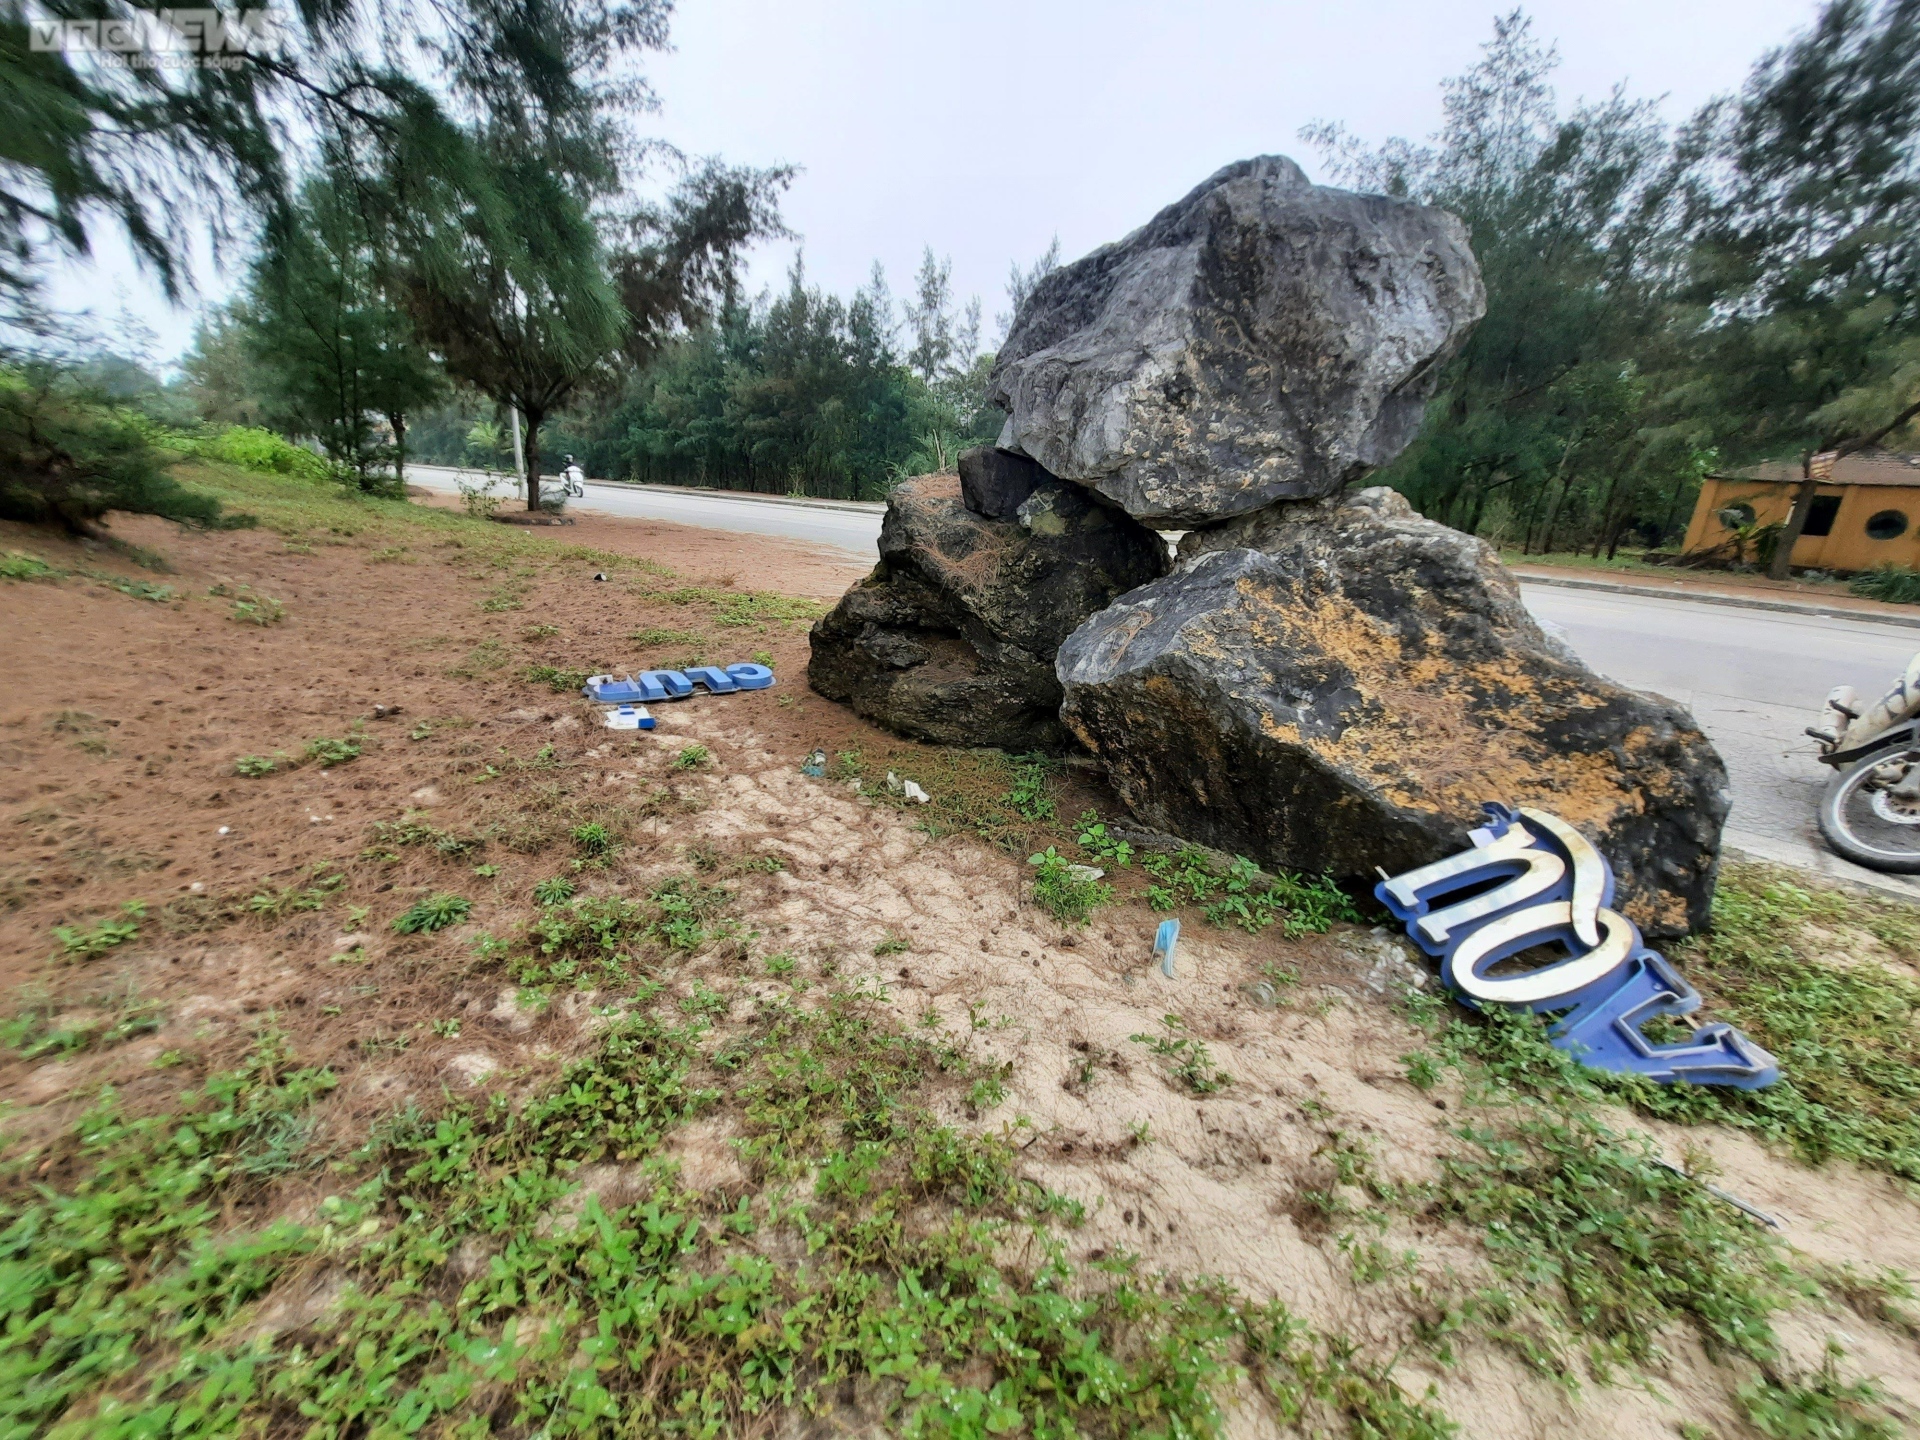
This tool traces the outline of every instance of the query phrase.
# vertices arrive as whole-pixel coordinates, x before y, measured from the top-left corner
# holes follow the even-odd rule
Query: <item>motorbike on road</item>
[[[1893,687],[1879,700],[1866,707],[1852,686],[1838,686],[1829,694],[1819,722],[1805,731],[1820,744],[1820,761],[1835,770],[1821,801],[1817,818],[1822,835],[1837,854],[1864,866],[1887,873],[1920,873],[1920,654],[1915,655]]]
[[[555,511],[561,509],[569,499],[585,497],[584,474],[572,455],[568,455],[561,475],[557,477],[542,476],[540,484],[540,499],[543,507]]]

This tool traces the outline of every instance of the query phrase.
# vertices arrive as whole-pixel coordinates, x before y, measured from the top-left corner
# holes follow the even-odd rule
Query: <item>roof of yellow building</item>
[[[1920,454],[1873,451],[1844,456],[1835,462],[1831,478],[1820,483],[1834,485],[1920,486]],[[1781,483],[1798,483],[1802,478],[1800,462],[1796,459],[1765,462],[1733,472],[1713,472],[1709,479]]]

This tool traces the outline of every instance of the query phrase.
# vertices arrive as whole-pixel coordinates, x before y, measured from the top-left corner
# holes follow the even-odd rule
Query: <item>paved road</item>
[[[1728,842],[1753,853],[1920,896],[1920,883],[1877,876],[1834,858],[1818,841],[1813,809],[1828,772],[1814,761],[1814,745],[1802,733],[1828,689],[1844,681],[1870,696],[1882,692],[1920,645],[1916,630],[1872,621],[1804,616],[1648,596],[1599,593],[1527,583],[1522,590],[1529,608],[1596,669],[1630,687],[1657,691],[1689,706],[1728,764],[1734,799]],[[582,508],[796,538],[872,557],[880,523],[879,507],[833,509],[708,493],[589,483]],[[409,476],[432,488],[454,490],[456,472],[415,466]]]
[[[1882,693],[1920,645],[1920,633],[1904,626],[1745,609],[1648,596],[1588,592],[1528,584],[1522,590],[1530,611],[1553,628],[1594,668],[1626,685],[1658,692],[1689,706],[1727,764],[1734,792],[1726,839],[1740,849],[1884,888],[1920,895],[1911,880],[1877,876],[1833,857],[1817,839],[1814,807],[1830,771],[1816,762],[1814,743],[1802,733],[1830,687],[1851,682],[1866,696]]]
[[[663,520],[748,532],[784,536],[873,556],[880,526],[881,506],[838,507],[786,501],[771,497],[738,497],[720,491],[699,492],[662,487],[607,484],[589,480],[585,499],[574,503],[579,507],[609,514]],[[482,477],[480,472],[416,465],[407,467],[408,483],[452,493],[462,478],[476,484]],[[499,493],[509,493],[504,480]]]

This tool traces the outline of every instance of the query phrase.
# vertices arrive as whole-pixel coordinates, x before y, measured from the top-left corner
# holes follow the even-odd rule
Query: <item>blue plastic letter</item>
[[[642,673],[638,682],[643,686],[651,685],[659,690],[658,695],[648,694],[645,699],[656,702],[671,699],[681,699],[693,694],[693,683],[685,674],[674,670],[651,670]]]
[[[772,686],[775,680],[774,673],[769,667],[755,663],[743,662],[726,666],[726,672],[742,691],[760,690]]]
[[[1470,832],[1471,849],[1383,880],[1374,892],[1426,952],[1440,959],[1441,980],[1466,1004],[1560,1015],[1548,1033],[1551,1042],[1598,1069],[1646,1076],[1660,1083],[1692,1082],[1761,1089],[1780,1076],[1775,1058],[1727,1025],[1709,1024],[1678,1045],[1649,1043],[1641,1027],[1657,1017],[1689,1015],[1701,999],[1662,956],[1646,948],[1635,924],[1611,908],[1615,885],[1611,868],[1590,840],[1560,818],[1538,810],[1487,804],[1488,824]],[[1532,966],[1523,972],[1499,972],[1502,965],[1524,955]]]

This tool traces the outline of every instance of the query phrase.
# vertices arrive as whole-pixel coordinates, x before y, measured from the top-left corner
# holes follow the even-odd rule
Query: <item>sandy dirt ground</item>
[[[636,894],[691,853],[782,858],[778,873],[740,872],[741,913],[807,967],[884,989],[903,1024],[941,1023],[1005,1070],[1005,1101],[959,1123],[1011,1129],[1032,1177],[1086,1204],[1089,1220],[1068,1241],[1080,1261],[1125,1248],[1184,1276],[1216,1275],[1400,1362],[1394,1376],[1479,1437],[1673,1437],[1684,1419],[1725,1437],[1749,1433],[1732,1396],[1746,1374],[1677,1334],[1652,1379],[1566,1390],[1484,1343],[1442,1368],[1414,1346],[1416,1286],[1359,1283],[1340,1232],[1303,1200],[1332,1184],[1340,1146],[1360,1143],[1390,1177],[1430,1179],[1453,1144],[1461,1097],[1408,1084],[1402,1057],[1421,1042],[1397,1002],[1426,977],[1392,936],[1354,925],[1295,942],[1190,924],[1172,980],[1150,963],[1155,916],[1136,899],[1100,910],[1086,929],[1063,927],[1029,903],[1021,858],[963,836],[932,839],[912,816],[799,771],[809,750],[900,750],[901,744],[805,690],[806,617],[721,625],[712,603],[672,598],[676,589],[731,586],[831,601],[859,571],[801,545],[675,526],[586,516],[545,538],[631,558],[597,582],[592,562],[501,567],[432,545],[373,549],[353,538],[292,548],[267,532],[188,536],[154,523],[121,522],[115,532],[164,553],[176,573],[153,576],[116,557],[8,528],[0,545],[177,589],[183,598],[154,602],[93,582],[5,585],[0,801],[8,838],[0,881],[0,985],[13,1000],[68,1017],[121,1012],[135,995],[162,1017],[151,1034],[65,1059],[0,1058],[10,1128],[28,1136],[72,1123],[102,1082],[150,1108],[242,1053],[261,1024],[279,1025],[303,1063],[328,1063],[343,1077],[325,1124],[341,1140],[401,1105],[540,1083],[593,1039],[591,991],[535,1011],[471,973],[471,941],[558,865],[553,829],[592,805],[622,817],[628,846],[591,885]],[[1825,1262],[1920,1271],[1920,1205],[1887,1178],[1835,1164],[1812,1173],[1737,1135],[1674,1130],[1656,1135],[1669,1156],[1708,1148],[1731,1188],[1784,1219],[1789,1242]],[[635,669],[697,653],[724,664],[767,651],[780,680],[772,691],[663,706],[653,733],[607,733],[584,702],[523,679],[526,665]],[[1912,1335],[1851,1313],[1804,1310],[1782,1327],[1806,1364],[1843,1331],[1852,1371],[1877,1374],[1895,1400],[1920,1415],[1920,1361]],[[381,859],[381,829],[406,817],[456,835],[493,834],[460,886],[477,903],[469,923],[431,937],[393,934],[392,917],[453,873],[418,845]],[[1418,1250],[1418,1282],[1436,1293],[1485,1281],[1488,1266],[1475,1232],[1441,1219],[1394,1223],[1383,1243]],[[1234,1083],[1204,1098],[1176,1087],[1139,1042],[1177,1013]],[[132,899],[146,903],[139,939],[83,964],[59,961],[54,927],[93,925]],[[253,780],[234,773],[240,756],[297,755],[312,738],[355,735],[363,749],[350,763],[286,765]],[[731,980],[736,1005],[750,1004],[756,981],[726,946],[688,963],[676,987]],[[680,1142],[698,1179],[732,1175],[727,1136],[694,1128]],[[281,602],[280,624],[236,623],[231,604],[253,595]],[[1094,782],[1073,774],[1060,807],[1112,808]],[[1273,1419],[1251,1403],[1236,1414],[1240,1433],[1272,1433]],[[712,755],[698,770],[675,764],[694,743]],[[1297,974],[1276,1005],[1262,978]]]

